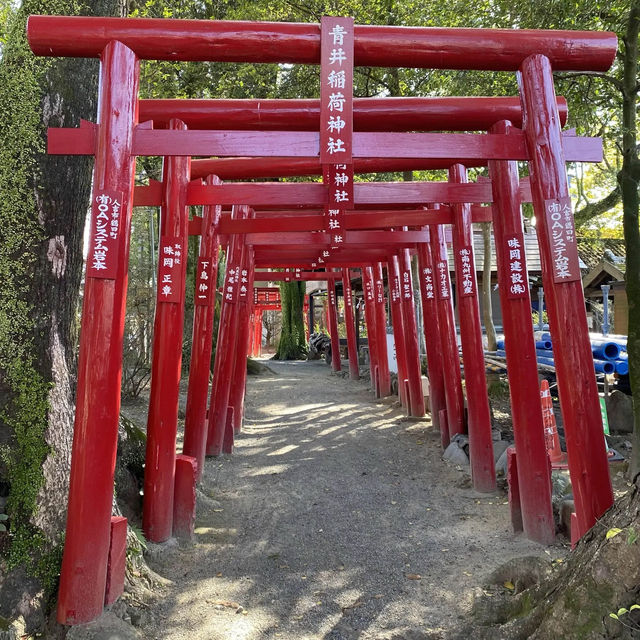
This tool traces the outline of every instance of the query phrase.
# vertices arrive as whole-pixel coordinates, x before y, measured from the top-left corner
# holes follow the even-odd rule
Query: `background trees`
[[[9,534],[0,533],[1,573],[24,566],[45,586],[54,586],[63,524],[73,418],[77,313],[82,271],[82,238],[91,180],[91,160],[79,157],[50,157],[44,154],[46,126],[76,126],[80,118],[95,119],[97,61],[51,60],[30,56],[24,36],[26,17],[32,13],[115,15],[124,11],[119,0],[25,0],[18,8],[9,0],[0,0],[0,281],[0,511],[9,514]],[[639,0],[496,0],[426,3],[415,0],[336,0],[332,1],[202,0],[191,3],[157,0],[135,1],[127,8],[131,15],[156,17],[316,21],[324,14],[352,15],[358,23],[435,26],[504,27],[615,30],[621,38],[615,67],[607,74],[557,74],[557,91],[569,100],[570,123],[582,135],[603,135],[607,159],[599,168],[570,168],[577,201],[576,225],[596,233],[622,213],[627,253],[627,279],[631,381],[636,398],[640,397],[640,237],[638,225],[638,182],[640,175],[636,133]],[[293,98],[318,96],[317,68],[307,66],[161,62],[143,64],[141,97]],[[517,92],[514,74],[499,74],[358,67],[355,77],[355,95],[503,95]],[[138,339],[135,355],[148,363],[157,221],[147,212],[137,212],[134,224],[127,335]],[[300,283],[283,284],[282,298],[295,315],[283,314],[283,323],[289,327],[279,357],[292,357],[305,347],[301,313],[303,292]],[[141,176],[159,178],[158,160],[140,159]],[[0,582],[0,604],[21,593],[8,593]],[[636,434],[640,434],[640,403],[636,403]],[[32,584],[24,587],[33,595],[39,586]],[[640,438],[633,450],[640,456]]]

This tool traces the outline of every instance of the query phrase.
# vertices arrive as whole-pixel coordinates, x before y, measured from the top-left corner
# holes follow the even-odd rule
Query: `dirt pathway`
[[[477,495],[461,471],[442,462],[439,437],[427,421],[406,421],[398,408],[374,400],[366,382],[355,382],[331,374],[324,362],[268,363],[278,374],[249,378],[246,421],[233,456],[207,460],[193,546],[170,546],[155,554],[154,568],[174,583],[157,601],[146,635],[165,640],[250,640],[266,638],[347,640],[448,638],[468,612],[472,597],[490,571],[513,556],[545,554],[541,547],[511,534],[505,495]]]

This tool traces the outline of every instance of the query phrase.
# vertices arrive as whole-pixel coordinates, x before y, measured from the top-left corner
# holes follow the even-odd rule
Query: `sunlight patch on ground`
[[[245,477],[255,477],[265,475],[270,475],[284,472],[288,470],[289,465],[283,464],[273,465],[250,470],[242,474],[244,478]]]
[[[326,407],[326,404],[321,403],[292,405],[291,404],[273,403],[275,404],[262,405],[259,410],[260,413],[271,414],[276,413],[282,416],[292,415],[304,411],[310,411]]]
[[[336,426],[327,428],[319,432],[318,432],[317,436],[324,436],[339,430],[343,429],[348,425],[338,425]]]
[[[275,456],[284,455],[298,448],[298,445],[287,445],[277,450],[267,454],[267,456]]]

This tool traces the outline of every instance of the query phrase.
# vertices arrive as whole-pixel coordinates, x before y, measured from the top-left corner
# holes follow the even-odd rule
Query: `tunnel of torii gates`
[[[196,482],[205,456],[232,450],[234,434],[241,426],[254,280],[321,279],[327,282],[331,336],[337,346],[335,280],[343,281],[348,342],[353,342],[351,269],[361,269],[374,392],[380,397],[390,392],[386,349],[385,272],[398,359],[400,399],[410,415],[424,415],[410,260],[418,256],[433,422],[441,430],[443,446],[454,435],[468,429],[473,486],[490,492],[495,484],[472,237],[472,222],[493,221],[515,441],[508,475],[513,524],[533,540],[549,544],[554,537],[549,460],[545,449],[520,206],[531,199],[537,217],[542,268],[575,504],[571,537],[581,537],[613,502],[580,276],[565,161],[601,161],[601,141],[561,132],[567,106],[555,96],[552,71],[606,71],[614,59],[617,43],[614,33],[593,32],[355,26],[349,18],[325,18],[318,24],[31,16],[26,33],[35,55],[101,58],[98,124],[49,131],[49,153],[95,155],[90,238],[83,305],[67,526],[59,592],[58,621],[73,625],[94,619],[123,591],[127,520],[111,517],[117,439],[131,213],[134,205],[160,205],[161,232],[144,493],[143,529],[152,542],[190,533],[193,526]],[[319,64],[320,101],[138,101],[139,59],[155,60]],[[517,71],[519,99],[353,99],[353,66]],[[191,361],[183,454],[175,454],[187,235],[200,234]],[[448,182],[353,183],[354,173],[448,168]],[[209,410],[207,406],[217,255],[220,245],[227,247],[227,264]],[[135,159],[139,154],[164,156],[163,182],[134,189]],[[467,403],[465,417],[445,232],[450,224]],[[238,182],[246,179],[321,174],[323,183]],[[466,167],[488,166],[490,179],[468,184]],[[517,161],[529,161],[529,180],[519,181]],[[355,349],[348,346],[351,372],[357,376]],[[203,205],[202,217],[188,218],[191,205]],[[339,348],[332,348],[334,369],[339,367]]]

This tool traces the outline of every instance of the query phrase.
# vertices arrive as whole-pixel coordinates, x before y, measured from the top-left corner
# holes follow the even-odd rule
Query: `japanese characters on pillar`
[[[462,281],[459,285],[459,295],[463,297],[473,295],[476,293],[475,288],[475,278],[472,269],[472,252],[473,250],[471,246],[464,246],[458,250],[456,257],[459,263],[459,269],[462,276]]]
[[[329,295],[330,303],[334,308],[338,308],[336,306],[336,299],[335,288],[333,287],[329,287],[328,295]]]
[[[553,267],[553,276],[554,282],[566,282],[575,281],[581,279],[574,223],[569,195],[559,198],[545,200],[545,213],[547,221],[547,231],[552,251]]]
[[[227,267],[223,289],[223,299],[225,303],[234,304],[238,303],[238,296],[242,279],[240,262],[241,258],[242,246],[235,246],[235,250],[230,257]]]
[[[187,260],[184,252],[186,248],[186,242],[181,237],[172,237],[162,236],[160,243],[158,273],[158,301],[169,303],[180,303],[182,294],[184,291],[184,281],[185,271],[183,267],[183,260]]]
[[[401,275],[402,279],[402,297],[407,300],[411,300],[413,296],[412,295],[412,275],[410,270],[403,268]],[[404,268],[404,261],[402,261],[402,264]]]
[[[238,297],[241,302],[245,302],[249,300],[248,296],[250,286],[249,271],[246,266],[246,265],[239,269],[239,273],[238,292],[239,292]]]
[[[198,258],[196,277],[194,301],[195,305],[209,305],[215,290],[215,282],[212,283],[213,266],[213,261],[210,257],[202,256]]]
[[[426,298],[431,300],[435,298],[435,291],[434,286],[433,271],[431,267],[424,267],[422,270],[422,276],[424,284]]]
[[[448,261],[438,261],[436,267],[438,272],[437,276],[438,278],[437,289],[440,299],[448,299],[450,296],[448,267]]]
[[[363,278],[364,291],[364,295],[367,313],[369,309],[373,310],[373,305],[375,298],[375,294],[373,286],[373,282],[368,278]]]
[[[522,234],[517,234],[504,237],[504,255],[509,259],[504,263],[507,271],[505,280],[508,284],[507,297],[512,299],[526,297],[528,293],[528,287],[525,257],[525,249],[524,238]]]
[[[384,281],[381,277],[377,277],[376,273],[375,282],[375,291],[376,301],[378,305],[384,305]]]
[[[391,291],[391,298],[392,302],[398,302],[401,297],[401,288],[399,278],[395,275],[393,275]]]
[[[92,209],[90,241],[87,263],[87,276],[96,278],[111,279],[116,279],[119,241],[120,235],[120,212],[123,200],[122,193],[104,190],[95,196]]]
[[[325,210],[326,230],[330,235],[330,245],[332,249],[338,248],[345,242],[345,210],[353,208],[353,169],[352,158],[353,102],[354,24],[351,18],[325,17],[321,20],[321,50],[320,83],[321,108],[320,119],[320,159],[323,166],[323,179],[328,191],[328,203]]]

